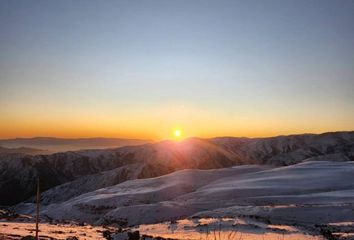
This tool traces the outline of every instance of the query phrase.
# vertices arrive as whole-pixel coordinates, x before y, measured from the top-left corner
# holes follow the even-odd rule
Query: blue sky
[[[354,1],[347,0],[335,1],[211,1],[207,0],[115,1],[4,1],[0,1],[0,92],[2,128],[7,129],[1,137],[45,135],[84,136],[98,135],[167,138],[169,130],[177,126],[184,130],[186,136],[242,135],[250,136],[354,129]]]

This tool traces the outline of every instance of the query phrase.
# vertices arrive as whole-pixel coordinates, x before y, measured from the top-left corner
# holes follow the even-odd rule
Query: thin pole
[[[39,177],[38,175],[37,180],[37,186],[36,203],[36,235],[35,239],[38,240],[39,240],[39,234],[38,236],[39,228],[39,211],[40,193],[40,189],[39,182],[40,184]]]

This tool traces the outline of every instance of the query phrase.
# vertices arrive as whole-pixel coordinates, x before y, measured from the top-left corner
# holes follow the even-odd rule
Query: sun
[[[180,138],[181,136],[181,130],[177,129],[175,131],[174,129],[174,134],[175,138]]]

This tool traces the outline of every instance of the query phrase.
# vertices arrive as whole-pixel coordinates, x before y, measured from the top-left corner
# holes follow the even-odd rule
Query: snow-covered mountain
[[[311,161],[284,167],[273,167],[262,165],[249,165],[213,170],[183,170],[155,178],[130,180],[120,184],[80,195],[65,202],[49,205],[42,210],[42,214],[54,219],[66,219],[103,224],[117,223],[121,225],[130,225],[148,224],[174,220],[189,217],[256,217],[265,221],[281,224],[324,224],[336,222],[354,221],[353,205],[354,201],[354,183],[351,179],[354,175],[354,162]],[[35,209],[31,206],[19,205],[17,209]]]
[[[344,160],[354,160],[354,132],[333,132],[335,133],[312,134],[308,134],[284,136],[265,138],[242,139],[236,138],[217,138],[210,140],[215,144],[231,152],[239,154],[246,162],[254,160],[258,163],[264,164],[281,165],[288,165],[298,163],[308,158],[327,155],[331,159],[338,159],[338,155]]]
[[[32,196],[35,189],[35,180],[38,175],[41,179],[41,188],[48,191],[43,193],[43,202],[47,204],[65,201],[81,194],[120,183],[130,179],[155,177],[184,169],[216,169],[245,164],[265,164],[279,166],[294,164],[307,160],[326,160],[343,161],[354,160],[354,132],[337,132],[335,133],[294,135],[268,138],[224,138],[204,139],[192,138],[180,142],[166,141],[135,146],[127,146],[113,149],[95,150],[86,150],[45,155],[18,157],[10,156],[0,157],[0,191],[5,195],[0,200],[0,205],[11,205],[22,201]]]

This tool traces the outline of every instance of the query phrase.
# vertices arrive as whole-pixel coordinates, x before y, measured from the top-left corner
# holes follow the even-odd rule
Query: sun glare
[[[176,138],[182,137],[181,136],[181,131],[178,129],[177,128],[174,132],[175,139]]]

